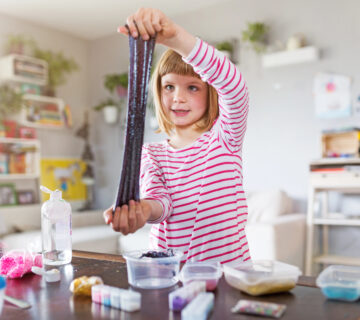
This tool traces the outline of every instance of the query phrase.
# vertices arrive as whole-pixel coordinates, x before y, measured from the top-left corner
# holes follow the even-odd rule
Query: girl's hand
[[[136,38],[140,35],[144,40],[148,40],[157,34],[157,42],[166,45],[166,41],[177,35],[177,25],[172,22],[164,13],[157,9],[145,8],[141,8],[134,14],[129,16],[126,22],[129,28],[131,35]],[[119,32],[128,35],[127,27],[123,26],[119,28]]]
[[[111,207],[103,213],[106,224],[111,224],[114,231],[120,232],[125,235],[132,233],[144,226],[147,220],[149,219],[151,211],[151,206],[145,201],[135,202],[134,200],[130,200],[129,205],[125,205],[116,208],[114,215],[113,214],[113,207]]]
[[[129,28],[131,35],[136,38],[136,37],[140,36],[145,40],[149,40],[151,37],[156,35],[156,42],[164,45],[176,51],[181,55],[186,56],[190,53],[196,42],[195,37],[190,34],[181,27],[168,18],[163,12],[157,9],[145,8],[141,8],[134,14],[129,16],[126,22]],[[121,34],[129,35],[128,29],[124,26],[122,26],[117,29]]]

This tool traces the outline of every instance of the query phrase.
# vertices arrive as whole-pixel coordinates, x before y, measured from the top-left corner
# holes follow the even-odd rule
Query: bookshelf
[[[360,158],[331,158],[314,161],[310,163],[309,189],[307,219],[307,234],[305,275],[313,275],[315,270],[314,266],[323,266],[331,264],[337,264],[360,265],[360,256],[354,257],[336,255],[329,253],[329,228],[353,226],[360,227],[360,207],[358,216],[348,216],[340,212],[329,212],[328,204],[329,202],[329,192],[334,191],[342,193],[360,193]],[[322,236],[322,243],[319,254],[315,254],[314,248],[317,244],[315,238],[321,230]],[[321,205],[321,210],[316,215],[315,208],[318,199],[320,199]]]
[[[40,163],[40,150],[41,148],[40,141],[36,139],[30,139],[10,138],[0,137],[0,206],[23,204],[39,203]],[[9,193],[12,188],[14,194],[10,197]],[[13,198],[16,200],[14,204]]]

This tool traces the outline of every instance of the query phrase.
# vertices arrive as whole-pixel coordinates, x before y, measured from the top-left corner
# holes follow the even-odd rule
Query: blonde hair
[[[170,73],[174,73],[180,75],[192,76],[200,79],[200,76],[193,70],[192,66],[184,62],[179,54],[168,48],[161,57],[153,73],[151,81],[156,117],[160,128],[155,132],[164,132],[170,135],[174,128],[173,123],[166,116],[163,109],[161,101],[161,92],[162,88],[161,84],[161,80],[163,76]],[[213,123],[219,114],[218,97],[217,93],[214,87],[206,83],[207,87],[207,109],[203,117],[196,124],[198,131],[209,131],[213,125]]]

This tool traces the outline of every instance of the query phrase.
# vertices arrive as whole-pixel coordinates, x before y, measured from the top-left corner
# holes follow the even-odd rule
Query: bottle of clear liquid
[[[71,262],[72,256],[72,245],[71,236],[72,232],[71,223],[71,207],[69,203],[62,199],[62,192],[59,190],[52,191],[42,185],[40,188],[42,191],[50,194],[50,199],[44,203],[41,209],[41,213],[42,219],[41,223],[42,235],[42,247],[43,265],[63,265]]]

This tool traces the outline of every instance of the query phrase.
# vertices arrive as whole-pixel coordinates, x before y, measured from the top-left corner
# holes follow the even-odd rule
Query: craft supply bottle
[[[71,236],[72,232],[71,225],[71,207],[69,203],[62,199],[62,192],[59,190],[52,191],[42,185],[40,188],[43,192],[50,194],[50,199],[44,203],[41,209],[41,213],[42,219],[41,223],[42,235],[42,253],[44,265],[63,265],[71,262],[72,256],[72,245]]]

